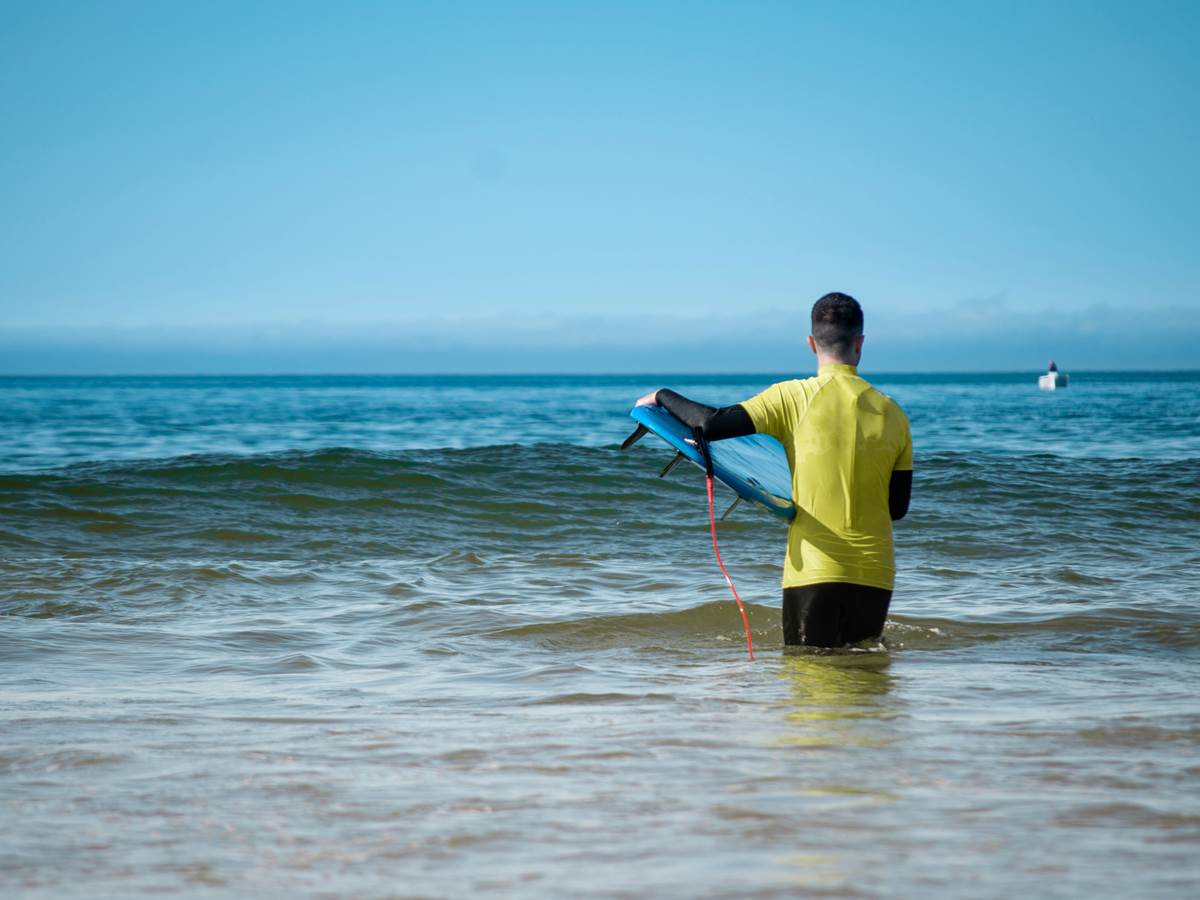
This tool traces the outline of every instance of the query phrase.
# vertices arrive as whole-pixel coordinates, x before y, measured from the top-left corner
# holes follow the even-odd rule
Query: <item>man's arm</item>
[[[756,429],[752,420],[744,408],[738,404],[717,409],[688,399],[672,390],[664,388],[642,399],[662,406],[687,426],[700,429],[705,440],[714,441],[754,434]]]
[[[889,485],[889,509],[891,519],[895,521],[904,518],[908,511],[911,499],[912,479],[912,470],[892,470]]]
[[[912,485],[913,451],[911,432],[907,417],[896,407],[900,417],[900,424],[902,428],[902,438],[900,448],[890,477],[889,488],[889,508],[891,520],[895,521],[903,518],[908,512],[911,496]]]

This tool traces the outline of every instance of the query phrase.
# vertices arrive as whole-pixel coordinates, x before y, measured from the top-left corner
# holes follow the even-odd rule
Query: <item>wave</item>
[[[200,455],[157,459],[78,463],[55,469],[0,474],[0,500],[28,494],[56,494],[61,502],[44,512],[49,517],[87,517],[121,526],[120,514],[104,508],[104,501],[123,496],[178,495],[207,488],[227,493],[252,492],[256,498],[303,510],[319,510],[345,502],[365,508],[393,504],[397,492],[436,494],[462,485],[503,494],[506,488],[530,488],[569,482],[577,488],[612,486],[616,477],[656,477],[661,461],[670,457],[667,448],[640,446],[623,453],[615,447],[587,447],[561,443],[531,445],[507,444],[461,449],[406,450],[387,453],[342,447],[252,455]],[[1014,455],[943,452],[920,457],[915,471],[918,490],[940,494],[982,492],[985,498],[1034,496],[1054,503],[1076,493],[1120,491],[1126,500],[1171,498],[1175,492],[1191,506],[1200,476],[1200,459],[1175,460],[1169,463],[1147,459],[1066,460],[1047,454]],[[679,482],[677,476],[656,483],[670,486]]]
[[[666,444],[643,444],[628,452],[619,452],[619,445],[595,446],[565,442],[519,443],[514,442],[466,447],[435,447],[387,452],[339,446],[310,450],[293,450],[254,454],[197,454],[138,459],[97,460],[71,463],[63,466],[0,472],[0,490],[18,489],[56,478],[101,484],[130,475],[181,483],[236,479],[271,480],[345,486],[377,484],[381,477],[409,479],[413,485],[438,484],[438,474],[423,469],[443,465],[468,471],[477,467],[482,471],[515,458],[526,464],[539,458],[554,466],[567,458],[600,462],[671,454]],[[977,469],[1019,470],[1034,476],[1076,470],[1107,469],[1118,475],[1149,465],[1168,471],[1178,467],[1193,473],[1200,464],[1200,457],[1176,458],[1165,461],[1157,457],[1068,457],[1046,452],[1022,453],[999,449],[986,454],[978,451],[941,451],[919,454],[917,471],[962,470],[966,486]]]
[[[702,474],[689,466],[658,479],[667,450],[640,445],[629,452],[564,444],[506,445],[481,448],[384,453],[344,448],[247,456],[215,455],[72,465],[57,470],[0,475],[0,557],[13,560],[54,557],[149,559],[314,563],[327,560],[408,559],[443,578],[476,569],[477,577],[518,585],[529,578],[564,597],[580,591],[631,590],[631,578],[653,573],[652,590],[696,597],[694,572],[710,565]],[[1114,606],[1148,588],[1158,596],[1193,583],[1197,556],[1194,532],[1200,462],[1062,463],[1046,457],[1016,458],[937,453],[919,462],[912,509],[896,535],[910,589],[956,595],[1011,582],[1031,602],[1091,602],[1097,595]],[[738,576],[747,575],[776,593],[784,528],[767,512],[744,506],[721,526],[722,548]],[[1140,571],[1162,582],[1132,579]]]
[[[1146,642],[1177,647],[1200,647],[1200,623],[1186,613],[1128,608],[1107,608],[1087,614],[1012,617],[1005,620],[960,620],[893,615],[887,620],[882,648],[869,644],[859,649],[928,650],[1003,640],[1101,641]],[[745,640],[740,621],[732,602],[711,602],[687,609],[586,617],[573,620],[521,625],[492,631],[486,636],[498,640],[526,640],[548,649],[592,650],[634,646],[646,649],[689,649],[718,642],[731,642],[739,646]],[[778,647],[784,642],[778,607],[745,604],[755,646]]]

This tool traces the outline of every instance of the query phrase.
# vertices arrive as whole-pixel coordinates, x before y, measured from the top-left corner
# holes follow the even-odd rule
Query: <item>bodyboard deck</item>
[[[712,460],[714,477],[734,491],[741,499],[758,503],[774,514],[789,521],[795,517],[795,507],[792,500],[790,469],[784,448],[778,441],[767,435],[756,434],[708,443],[709,451]],[[631,418],[664,440],[682,456],[703,469],[703,457],[693,440],[692,430],[660,405],[635,407],[630,413]],[[624,446],[629,445],[641,435],[636,433]]]

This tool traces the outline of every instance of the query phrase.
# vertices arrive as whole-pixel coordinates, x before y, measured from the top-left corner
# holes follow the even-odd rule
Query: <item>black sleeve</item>
[[[911,497],[912,481],[913,476],[911,470],[894,470],[891,475],[889,485],[889,507],[891,520],[899,520],[904,518],[908,511]]]
[[[755,434],[755,426],[749,415],[741,405],[734,405],[718,409],[691,401],[676,392],[665,388],[657,391],[657,402],[690,428],[699,428],[706,440],[713,441]]]

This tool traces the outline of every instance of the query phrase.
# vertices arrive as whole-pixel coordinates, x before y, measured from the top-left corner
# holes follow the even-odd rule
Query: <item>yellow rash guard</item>
[[[828,582],[844,582],[892,590],[895,572],[892,526],[888,501],[891,472],[913,469],[909,421],[898,405],[859,376],[853,365],[831,364],[822,366],[815,377],[778,383],[741,404],[759,432],[779,439],[786,451],[792,474],[792,495],[798,511],[789,528],[782,587],[786,588]]]

